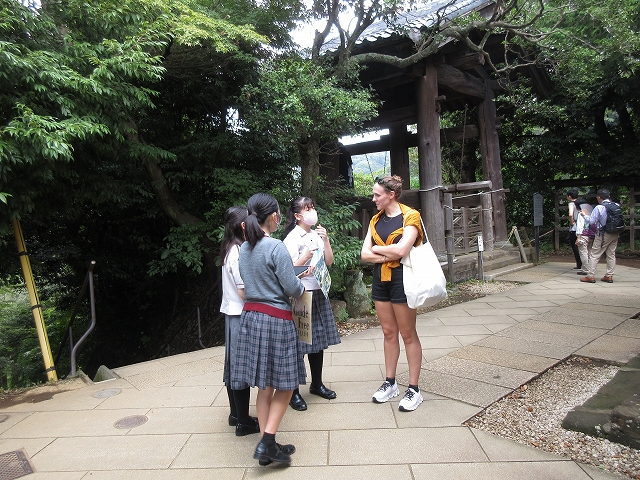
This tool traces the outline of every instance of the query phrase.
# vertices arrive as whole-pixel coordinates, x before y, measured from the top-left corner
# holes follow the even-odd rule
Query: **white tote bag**
[[[446,279],[439,262],[430,242],[428,240],[425,228],[421,218],[422,228],[426,242],[416,247],[413,246],[407,255],[400,260],[403,265],[403,282],[408,306],[414,309],[421,306],[432,306],[447,298]]]

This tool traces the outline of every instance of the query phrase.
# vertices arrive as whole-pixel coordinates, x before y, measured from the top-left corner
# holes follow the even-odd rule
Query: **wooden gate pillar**
[[[404,189],[410,189],[410,174],[408,149],[406,139],[406,125],[390,125],[389,130],[390,158],[391,175],[399,175],[403,180],[403,185]]]
[[[425,62],[425,74],[416,80],[417,86],[417,126],[418,148],[420,191],[420,201],[422,217],[426,227],[428,237],[436,253],[445,254],[445,235],[444,214],[442,202],[442,177],[439,118],[437,100],[438,92],[436,68],[430,60]]]
[[[491,88],[487,84],[485,100],[478,107],[478,114],[482,161],[483,174],[484,180],[489,180],[492,184],[493,190],[497,190],[492,196],[492,200],[494,227],[494,237],[496,242],[503,242],[508,240],[505,206],[501,165],[499,141],[496,124],[497,120],[496,115],[496,109],[494,100],[495,96]]]

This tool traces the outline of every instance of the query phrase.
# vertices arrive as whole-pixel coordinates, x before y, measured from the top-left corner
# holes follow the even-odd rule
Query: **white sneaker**
[[[408,388],[404,396],[400,402],[398,407],[400,411],[412,411],[416,409],[423,402],[423,398],[421,392],[413,390],[412,388]]]
[[[393,385],[385,380],[381,386],[373,395],[372,399],[374,403],[384,403],[393,398],[399,395],[399,392],[396,381]]]

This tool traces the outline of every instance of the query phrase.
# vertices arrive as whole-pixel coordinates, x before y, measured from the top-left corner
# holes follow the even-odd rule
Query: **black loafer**
[[[244,436],[256,433],[260,433],[260,429],[258,421],[256,417],[250,417],[252,423],[246,424],[237,423],[235,429],[235,436]]]
[[[322,385],[318,388],[317,388],[312,385],[310,385],[309,390],[310,393],[321,397],[327,399],[335,399],[337,395],[335,391],[331,390],[324,386],[324,384],[320,384]]]
[[[264,443],[260,442],[257,446],[254,454],[254,458],[259,460],[259,463],[262,467],[274,462],[289,464],[291,463],[291,457],[282,450],[277,444],[273,444],[270,446],[265,445]]]
[[[288,455],[292,455],[296,451],[295,446],[291,444],[288,444],[282,445],[276,442],[276,446],[284,453]],[[259,465],[264,466],[268,465],[272,463],[272,461],[267,459],[268,460],[259,460]]]
[[[299,411],[303,411],[307,410],[307,405],[305,401],[299,393],[294,392],[289,403],[291,407],[295,410]]]

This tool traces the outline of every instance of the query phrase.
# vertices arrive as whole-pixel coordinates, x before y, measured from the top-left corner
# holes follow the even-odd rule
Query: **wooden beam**
[[[485,65],[485,58],[482,54],[475,52],[458,55],[447,55],[447,63],[453,67],[462,70],[469,70],[477,66]]]
[[[345,146],[351,155],[361,155],[371,153],[387,151],[392,150],[388,135],[382,135],[379,140],[374,140]],[[441,129],[440,134],[440,140],[442,144],[455,141],[462,141],[464,135],[464,139],[479,138],[479,130],[477,125],[471,124],[464,127],[456,127]],[[404,135],[406,148],[414,147],[418,146],[418,138],[416,134],[406,132],[405,137]]]
[[[484,100],[486,96],[485,85],[481,80],[447,64],[437,64],[438,85],[471,97]]]

